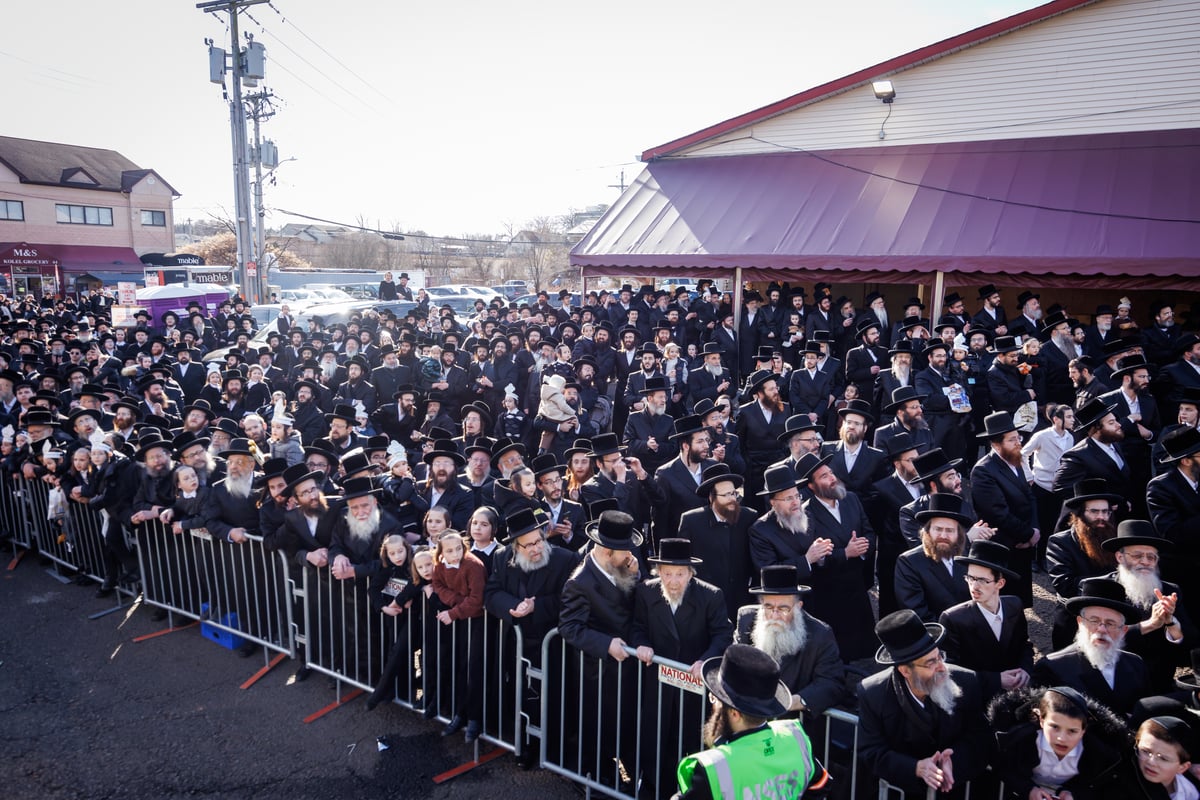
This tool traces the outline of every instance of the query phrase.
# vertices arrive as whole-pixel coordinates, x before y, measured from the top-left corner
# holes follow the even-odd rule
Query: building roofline
[[[679,151],[730,132],[765,120],[889,75],[985,42],[989,40],[1085,6],[1097,3],[1102,0],[1053,0],[1050,2],[904,54],[732,118],[647,150],[641,154],[640,161],[646,162],[672,155]]]

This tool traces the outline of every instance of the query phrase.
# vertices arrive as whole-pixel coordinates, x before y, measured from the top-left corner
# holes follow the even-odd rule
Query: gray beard
[[[1116,664],[1120,654],[1119,652],[1124,643],[1124,633],[1117,637],[1112,637],[1112,647],[1104,648],[1092,645],[1090,641],[1090,633],[1085,624],[1080,623],[1074,640],[1080,651],[1094,668],[1102,670]]]
[[[800,652],[807,641],[807,630],[801,611],[794,612],[789,624],[767,619],[760,608],[756,612],[756,619],[751,636],[753,645],[781,663],[785,658]]]
[[[1109,332],[1112,328],[1112,323],[1101,323],[1097,322],[1097,328],[1098,332],[1103,333]]]
[[[962,690],[950,677],[948,673],[942,673],[940,681],[935,683],[933,678],[927,683],[918,681],[927,693],[927,700],[932,702],[948,715],[952,715],[958,698],[962,695]]]
[[[548,546],[544,546],[539,557],[536,559],[532,558],[519,550],[514,550],[514,559],[517,567],[524,573],[530,573],[548,566],[550,556]]]
[[[886,327],[888,323],[888,317],[886,308],[881,309],[874,309],[875,316],[882,326]]]
[[[719,365],[717,366],[707,365],[707,364],[703,367],[709,374],[715,378],[720,378],[723,373],[723,367]]]
[[[776,511],[776,517],[782,529],[792,534],[805,534],[807,530],[807,516],[805,511],[802,509],[796,513],[794,517],[781,514]]]
[[[352,539],[358,542],[368,542],[378,530],[381,520],[381,510],[376,506],[369,515],[366,520],[360,521],[351,514],[347,513],[346,519],[348,531]]]
[[[666,406],[657,407],[652,405],[647,406],[648,413],[652,416],[661,416],[665,414],[666,410]]]
[[[911,369],[911,365],[892,365],[891,372],[900,384],[902,386],[908,386],[910,382]]]
[[[1078,358],[1079,353],[1073,340],[1068,337],[1064,337],[1057,334],[1052,334],[1052,341],[1054,345],[1070,359]]]
[[[240,499],[247,499],[252,495],[254,475],[251,473],[242,478],[236,478],[228,474],[224,481],[226,489],[231,496]]]
[[[1149,610],[1157,600],[1155,591],[1162,589],[1162,582],[1158,575],[1153,572],[1145,574],[1139,573],[1123,565],[1118,564],[1117,570],[1119,583],[1123,586],[1129,601],[1142,610]]]
[[[336,362],[324,363],[320,364],[322,376],[327,380],[331,379],[336,375],[337,363]]]

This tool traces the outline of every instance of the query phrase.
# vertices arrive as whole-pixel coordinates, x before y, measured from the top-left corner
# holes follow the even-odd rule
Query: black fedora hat
[[[987,540],[980,539],[972,542],[968,555],[954,557],[955,563],[973,564],[993,570],[999,573],[1009,580],[1017,580],[1020,576],[1009,567],[1009,559],[1011,551],[1005,545]]]
[[[793,436],[806,432],[819,430],[824,426],[812,421],[808,414],[797,414],[788,418],[785,423],[784,431],[778,435],[778,441],[782,444],[787,444]]]
[[[978,300],[985,300],[994,295],[1000,293],[993,284],[987,284],[980,288],[978,292]]]
[[[694,566],[702,563],[702,559],[692,556],[692,544],[689,539],[681,538],[665,538],[659,541],[659,550],[657,555],[648,557],[647,561],[660,565]]]
[[[348,479],[342,483],[343,498],[348,501],[353,499],[370,495],[376,495],[381,491],[370,477],[361,477]]]
[[[892,391],[890,402],[882,408],[885,413],[892,413],[912,400],[923,401],[928,397],[918,392],[913,385],[898,387]]]
[[[1086,429],[1100,422],[1109,414],[1115,411],[1116,405],[1106,402],[1100,397],[1095,397],[1076,411],[1076,426],[1075,430],[1077,434],[1086,433]]]
[[[591,441],[592,448],[590,454],[592,457],[597,458],[621,452],[623,448],[621,447],[619,436],[614,433],[605,433],[594,437]]]
[[[885,451],[889,459],[894,461],[900,457],[904,453],[917,449],[917,445],[913,440],[912,436],[906,431],[901,432],[888,438],[885,444]],[[914,467],[915,469],[916,459],[914,459]]]
[[[994,354],[1003,354],[1015,352],[1021,349],[1017,343],[1015,336],[996,336],[988,350],[990,352]]]
[[[300,484],[310,480],[316,482],[319,488],[323,483],[326,476],[324,471],[318,470],[310,471],[304,463],[298,463],[285,469],[282,476],[286,483],[284,491],[285,495],[292,495]]]
[[[357,413],[355,406],[347,404],[336,404],[333,411],[324,415],[326,422],[331,422],[335,419],[340,419],[347,422],[351,426],[357,425],[357,421],[356,417]]]
[[[728,404],[723,402],[719,403],[710,398],[704,398],[699,401],[693,406],[692,410],[694,414],[702,418],[706,417],[715,410],[723,410],[728,407]]]
[[[913,340],[901,338],[894,342],[888,352],[889,360],[900,354],[904,354],[913,355],[914,351]]]
[[[928,506],[915,514],[915,519],[920,523],[937,518],[944,518],[953,519],[965,527],[970,527],[974,522],[963,510],[965,504],[963,498],[955,493],[939,492],[929,496]]]
[[[790,465],[785,463],[772,466],[767,469],[764,474],[764,488],[758,492],[758,496],[768,496],[794,488],[800,485],[795,472]]]
[[[342,456],[341,460],[341,464],[343,475],[348,476],[352,476],[359,472],[370,469],[374,466],[365,451],[360,448],[355,448]]]
[[[678,440],[685,439],[696,433],[699,433],[705,430],[702,418],[697,415],[689,415],[678,418],[674,422],[674,431],[669,438],[671,440]]]
[[[703,497],[707,497],[709,493],[716,484],[727,481],[734,483],[735,488],[740,487],[745,483],[742,476],[733,473],[729,466],[723,463],[716,463],[703,470],[701,483],[697,486],[696,495]]]
[[[1111,504],[1124,502],[1124,498],[1117,494],[1109,492],[1107,482],[1101,478],[1089,478],[1077,482],[1073,488],[1073,496],[1064,500],[1063,504],[1069,509],[1074,510],[1082,508],[1089,500],[1104,500]]]
[[[139,461],[144,461],[146,456],[150,450],[157,448],[165,449],[169,454],[172,450],[172,440],[168,437],[164,437],[159,429],[152,429],[146,431],[138,437],[138,448],[135,455],[135,459]]]
[[[1081,580],[1079,586],[1079,595],[1067,600],[1066,608],[1069,613],[1079,615],[1088,607],[1104,607],[1122,614],[1127,625],[1139,621],[1140,614],[1137,608],[1129,603],[1124,589],[1118,581],[1102,577],[1093,577]]]
[[[1164,454],[1160,459],[1160,463],[1165,464],[1176,462],[1186,457],[1196,455],[1200,450],[1200,429],[1192,427],[1176,429],[1161,439]]]
[[[984,431],[977,435],[977,439],[989,439],[1001,437],[1017,429],[1012,414],[1004,411],[996,411],[984,417]]]
[[[468,457],[475,452],[483,452],[487,454],[490,462],[491,453],[495,445],[495,440],[486,436],[480,436],[475,439],[473,443],[466,445],[463,450],[464,456]]]
[[[1101,546],[1105,551],[1114,552],[1129,546],[1147,546],[1156,548],[1160,552],[1170,553],[1175,549],[1172,542],[1164,537],[1158,536],[1151,522],[1146,520],[1129,519],[1123,521],[1118,524],[1116,536],[1102,542]]]
[[[526,507],[518,510],[504,518],[505,528],[505,534],[500,541],[506,544],[527,533],[545,528],[552,521],[543,509]]]
[[[200,446],[206,449],[211,445],[211,437],[202,433],[198,433],[187,431],[182,431],[175,436],[172,442],[173,450],[176,458],[180,458],[185,451],[196,446]]]
[[[1112,377],[1119,381],[1126,375],[1131,375],[1138,370],[1145,369],[1152,372],[1156,369],[1156,365],[1146,359],[1145,355],[1141,354],[1134,354],[1122,358],[1118,361],[1117,368],[1112,373]]]
[[[614,497],[609,498],[601,498],[588,504],[588,521],[591,522],[597,521],[605,511],[616,511],[620,510],[620,502]]]
[[[553,453],[547,452],[534,458],[531,463],[530,467],[534,474],[536,480],[540,480],[543,475],[554,473],[562,473],[566,470],[566,466],[559,463],[557,458]]]
[[[668,380],[665,376],[655,375],[647,379],[643,388],[636,393],[642,395],[648,395],[660,391],[667,392],[670,388]]]
[[[723,703],[749,716],[760,718],[773,718],[785,712],[791,703],[791,690],[779,680],[780,668],[774,658],[757,648],[743,644],[732,644],[722,656],[709,658],[702,665],[703,680],[709,691]]]
[[[917,472],[917,476],[908,483],[913,484],[920,484],[934,479],[942,474],[959,466],[962,462],[962,458],[947,460],[945,453],[941,448],[935,448],[917,456],[913,461],[913,469]]]
[[[827,465],[834,455],[833,451],[821,457],[814,453],[806,453],[797,463],[794,469],[794,475],[798,484],[808,482],[821,467]]]
[[[862,399],[853,399],[848,402],[846,406],[837,411],[838,416],[843,418],[850,414],[855,414],[864,417],[869,423],[873,423],[875,419],[873,408],[870,402]]]
[[[474,412],[480,415],[483,422],[483,426],[485,430],[491,427],[494,421],[490,408],[483,401],[476,401],[462,406],[460,410],[460,419],[464,418],[469,412]]]
[[[434,449],[424,454],[422,459],[425,464],[430,465],[434,459],[441,457],[449,458],[454,461],[456,468],[461,469],[466,463],[466,459],[458,450],[453,440],[448,439],[435,440]]]
[[[286,458],[269,458],[262,464],[262,479],[264,483],[271,478],[282,477],[288,466]]]
[[[887,615],[878,621],[873,629],[882,644],[874,657],[877,662],[884,665],[900,665],[909,663],[938,647],[945,634],[945,628],[937,623],[923,623],[918,615],[911,609],[902,609]]]
[[[216,421],[214,428],[234,438],[241,436],[243,432],[237,422],[230,418],[221,418]]]
[[[251,450],[251,443],[249,439],[244,437],[238,437],[231,440],[229,447],[221,455],[227,458],[234,455],[242,455],[254,458],[256,455],[255,451]]]
[[[216,416],[209,402],[202,398],[198,398],[190,404],[183,407],[182,412],[185,417],[192,411],[199,411],[203,413],[208,421],[212,421]]]
[[[603,547],[614,550],[630,551],[642,545],[642,535],[635,530],[634,518],[625,512],[612,510],[602,512],[598,520],[588,523],[585,527],[585,532],[589,539]]]
[[[518,452],[523,458],[526,456],[526,447],[519,441],[507,437],[497,440],[493,449],[491,457],[491,465],[495,468],[503,455],[509,452],[514,451]]]
[[[748,391],[753,394],[759,391],[770,381],[774,380],[778,384],[780,379],[780,375],[770,370],[759,370],[751,376],[748,382]]]
[[[564,462],[569,463],[572,457],[577,454],[590,455],[592,451],[592,440],[585,438],[578,438],[571,447],[567,448],[564,452],[563,458]]]
[[[763,595],[802,595],[811,591],[811,587],[799,583],[797,567],[792,564],[780,564],[764,567],[760,571],[760,580],[758,586],[753,587],[749,590],[752,594]]]

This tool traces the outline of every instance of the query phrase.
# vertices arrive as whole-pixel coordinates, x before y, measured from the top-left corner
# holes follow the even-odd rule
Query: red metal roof
[[[571,263],[589,275],[640,274],[659,269],[694,270],[726,275],[732,267],[746,268],[748,281],[778,279],[789,270],[821,271],[865,281],[912,282],[916,273],[947,272],[951,284],[981,273],[1003,277],[1030,275],[1043,287],[1055,280],[1082,286],[1081,276],[1113,286],[1200,288],[1200,129],[1182,130],[849,149],[845,150],[653,161],[571,253]]]
[[[645,162],[664,157],[704,141],[787,112],[801,106],[870,82],[900,71],[950,54],[1047,19],[1099,1],[1095,0],[1056,0],[891,59],[744,114],[737,116],[691,134],[644,151],[640,158]]]

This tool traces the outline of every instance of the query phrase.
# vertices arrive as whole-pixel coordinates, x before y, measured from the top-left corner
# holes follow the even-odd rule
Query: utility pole
[[[625,173],[623,169],[620,174],[619,180],[619,184],[610,184],[607,188],[616,188],[623,193],[626,188],[625,179]]]
[[[263,166],[273,169],[278,166],[277,151],[272,141],[262,141],[260,133],[260,123],[274,116],[275,112],[270,100],[275,96],[265,88],[260,92],[246,96],[248,115],[253,122],[253,144],[251,155],[255,170],[254,191],[256,250],[258,257],[259,280],[250,282],[255,283],[264,301],[268,296],[268,282],[267,277],[269,265],[266,261],[265,238],[265,210],[263,202]]]
[[[229,16],[231,55],[228,70],[232,75],[231,90],[226,92],[230,110],[230,117],[236,213],[237,269],[243,295],[253,304],[262,303],[258,277],[258,260],[251,229],[251,214],[248,163],[249,151],[242,94],[243,78],[255,86],[257,80],[264,77],[265,48],[253,40],[245,50],[240,46],[239,27],[239,14],[244,8],[265,3],[270,0],[214,0],[208,2],[197,3],[196,7],[207,13],[225,12]],[[209,39],[210,81],[224,85],[224,75],[226,71],[225,51],[215,47]]]

